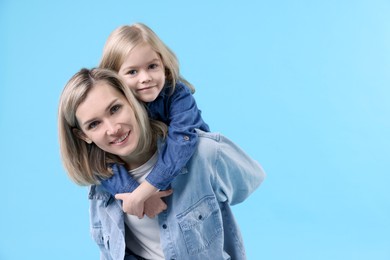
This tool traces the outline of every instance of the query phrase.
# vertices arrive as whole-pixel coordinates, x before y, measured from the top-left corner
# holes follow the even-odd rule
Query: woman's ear
[[[92,142],[92,140],[87,137],[82,131],[76,128],[71,129],[73,130],[73,132],[76,136],[78,138],[84,141],[89,144],[93,143]]]

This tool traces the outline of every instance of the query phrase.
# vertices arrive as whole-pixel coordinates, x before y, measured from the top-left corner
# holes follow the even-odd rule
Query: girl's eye
[[[150,69],[154,69],[158,68],[158,64],[150,64],[149,67]]]
[[[113,114],[117,112],[121,107],[121,105],[114,105],[110,110],[111,114]]]

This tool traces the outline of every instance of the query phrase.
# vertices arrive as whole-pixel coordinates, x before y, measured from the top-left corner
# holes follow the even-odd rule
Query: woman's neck
[[[127,170],[132,170],[137,168],[144,164],[153,156],[156,151],[156,150],[155,146],[153,149],[151,149],[147,152],[133,156],[124,157],[120,158],[125,162]]]

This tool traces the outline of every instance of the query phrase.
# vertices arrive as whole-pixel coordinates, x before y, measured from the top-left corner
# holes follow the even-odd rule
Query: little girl
[[[194,88],[180,75],[178,61],[175,55],[150,28],[143,24],[138,23],[130,26],[121,26],[112,32],[105,45],[100,67],[116,71],[139,100],[145,103],[150,118],[165,122],[168,126],[168,135],[166,143],[159,152],[159,158],[151,173],[147,176],[146,181],[139,185],[129,174],[115,174],[110,178],[102,181],[102,185],[113,195],[118,199],[123,199],[122,193],[132,192],[130,197],[127,195],[122,208],[128,213],[143,218],[144,210],[144,203],[155,191],[167,189],[172,181],[187,163],[195,151],[198,141],[198,136],[194,129],[200,129],[209,133],[209,128],[202,118],[193,96]],[[112,129],[117,132],[120,129]]]

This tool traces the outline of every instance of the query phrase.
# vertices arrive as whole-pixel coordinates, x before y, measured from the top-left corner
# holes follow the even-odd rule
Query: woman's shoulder
[[[205,142],[220,142],[223,137],[223,135],[221,133],[217,132],[206,132],[202,130],[198,129],[195,129],[195,130],[197,134],[200,139],[204,139]]]
[[[238,145],[228,138],[222,134],[217,132],[205,132],[201,130],[196,129],[197,134],[199,138],[198,146],[197,151],[198,149],[198,156],[207,156],[214,159],[222,159],[222,157],[225,157],[233,159],[238,159],[238,155],[244,155],[242,150]]]
[[[111,196],[111,194],[101,185],[93,185],[89,186],[88,198],[91,200],[101,200],[106,201],[110,200]]]
[[[222,135],[220,133],[212,132],[205,132],[199,129],[196,129],[196,130],[198,137],[198,146],[196,151],[197,151],[198,156],[209,158],[215,158],[217,152],[220,146],[220,143],[222,139]]]

